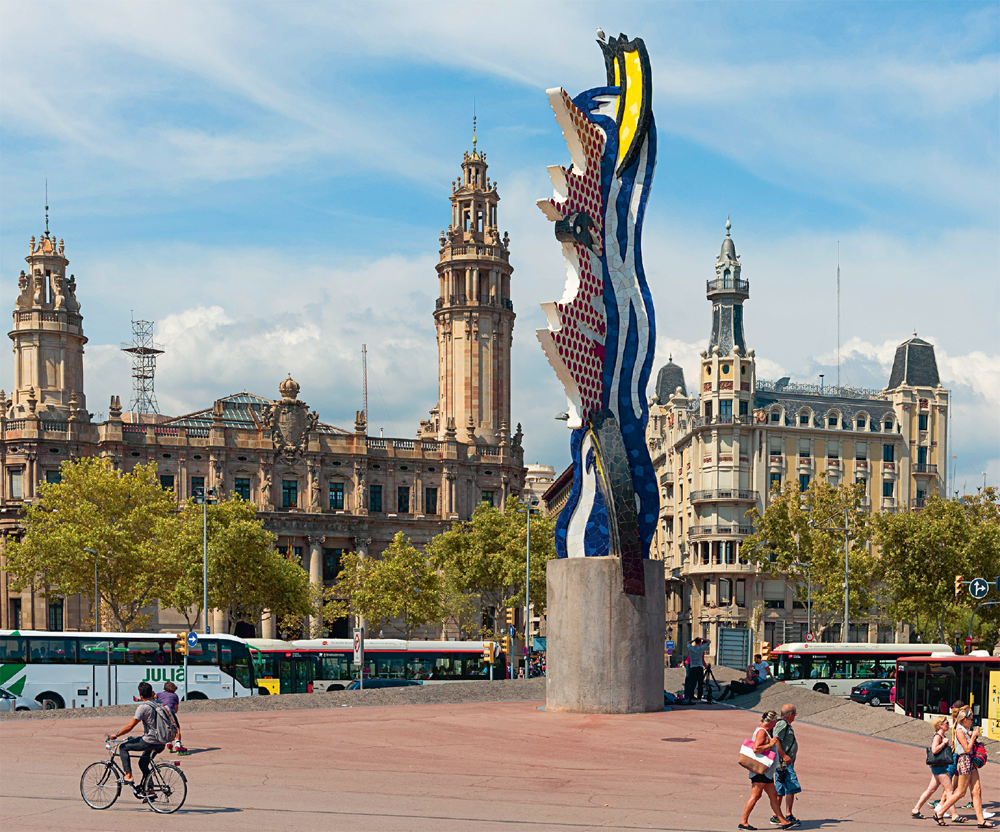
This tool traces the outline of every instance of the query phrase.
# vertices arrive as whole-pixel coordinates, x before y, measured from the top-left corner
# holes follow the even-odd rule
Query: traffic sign
[[[973,643],[973,639],[971,636],[967,636],[964,641],[966,646],[971,646]]]
[[[970,594],[974,599],[979,600],[985,597],[988,593],[990,584],[982,578],[974,578],[969,584],[969,590]]]
[[[672,640],[667,640],[665,646],[666,651],[673,651],[675,648],[675,642]]]
[[[187,636],[187,642],[190,647],[195,647],[198,643],[198,634],[194,631],[190,631]]]
[[[360,665],[364,663],[364,632],[363,628],[355,628],[353,632],[353,663]]]
[[[508,630],[508,634],[512,639],[515,635],[515,629],[513,626],[509,626]]]
[[[814,638],[813,634],[810,632],[805,635],[806,642],[811,642],[815,639]]]

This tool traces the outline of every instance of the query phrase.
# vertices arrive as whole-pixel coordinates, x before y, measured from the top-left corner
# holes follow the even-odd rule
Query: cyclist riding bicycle
[[[141,701],[132,720],[121,730],[109,738],[114,739],[127,734],[141,722],[144,728],[143,737],[132,737],[118,747],[126,784],[134,784],[129,751],[143,751],[139,761],[139,766],[144,778],[148,775],[151,757],[164,750],[165,745],[171,741],[177,732],[177,725],[171,713],[154,696],[152,685],[146,682],[139,682],[138,690]]]

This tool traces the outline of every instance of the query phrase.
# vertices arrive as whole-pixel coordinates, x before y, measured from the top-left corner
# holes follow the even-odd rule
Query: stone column
[[[546,709],[582,713],[639,713],[663,710],[663,652],[665,633],[664,565],[662,561],[644,559],[646,595],[642,596],[626,595],[623,590],[620,560],[613,557],[575,557],[550,560],[547,565],[547,654]]]
[[[323,581],[322,561],[323,555],[323,544],[326,540],[326,536],[309,536],[308,541],[310,547],[309,560],[309,567],[310,583],[316,586],[321,586]],[[322,624],[322,619],[317,616],[309,616],[309,637],[312,637],[313,632]]]
[[[276,620],[273,613],[269,610],[265,610],[262,615],[261,630],[261,637],[268,639],[277,639],[277,634]]]

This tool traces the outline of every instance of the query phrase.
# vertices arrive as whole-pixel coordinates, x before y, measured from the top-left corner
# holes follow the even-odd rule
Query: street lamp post
[[[205,634],[210,634],[210,627],[208,620],[207,577],[207,506],[210,501],[215,502],[215,490],[200,488],[200,494],[195,496],[195,503],[201,502],[203,509],[203,630]]]
[[[100,632],[99,616],[98,574],[97,552],[89,547],[82,550],[89,553],[94,556],[94,587],[95,591],[94,598],[94,614],[95,618],[94,627],[94,632]]]
[[[537,497],[530,497],[526,508],[522,510],[526,513],[526,588],[524,634],[525,679],[530,679],[530,655],[531,651],[530,642],[530,526],[531,508],[538,505],[539,501]]]

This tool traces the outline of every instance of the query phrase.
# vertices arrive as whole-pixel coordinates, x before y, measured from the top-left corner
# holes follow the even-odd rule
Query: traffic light
[[[515,622],[515,615],[516,613],[514,608],[506,608],[506,622],[509,627],[514,626]]]
[[[177,641],[175,650],[179,655],[188,655],[187,633],[177,633],[176,636]]]
[[[760,643],[760,654],[763,661],[768,662],[770,657],[770,651],[771,647],[770,642],[764,641]]]
[[[961,596],[963,588],[963,576],[957,575],[955,579],[955,597],[957,598]]]
[[[494,656],[493,651],[493,642],[484,642],[483,649],[483,661],[489,663],[493,663]]]
[[[501,640],[502,649],[505,654],[508,657],[508,661],[511,654],[511,648],[512,650],[511,640],[510,636],[504,635]]]

